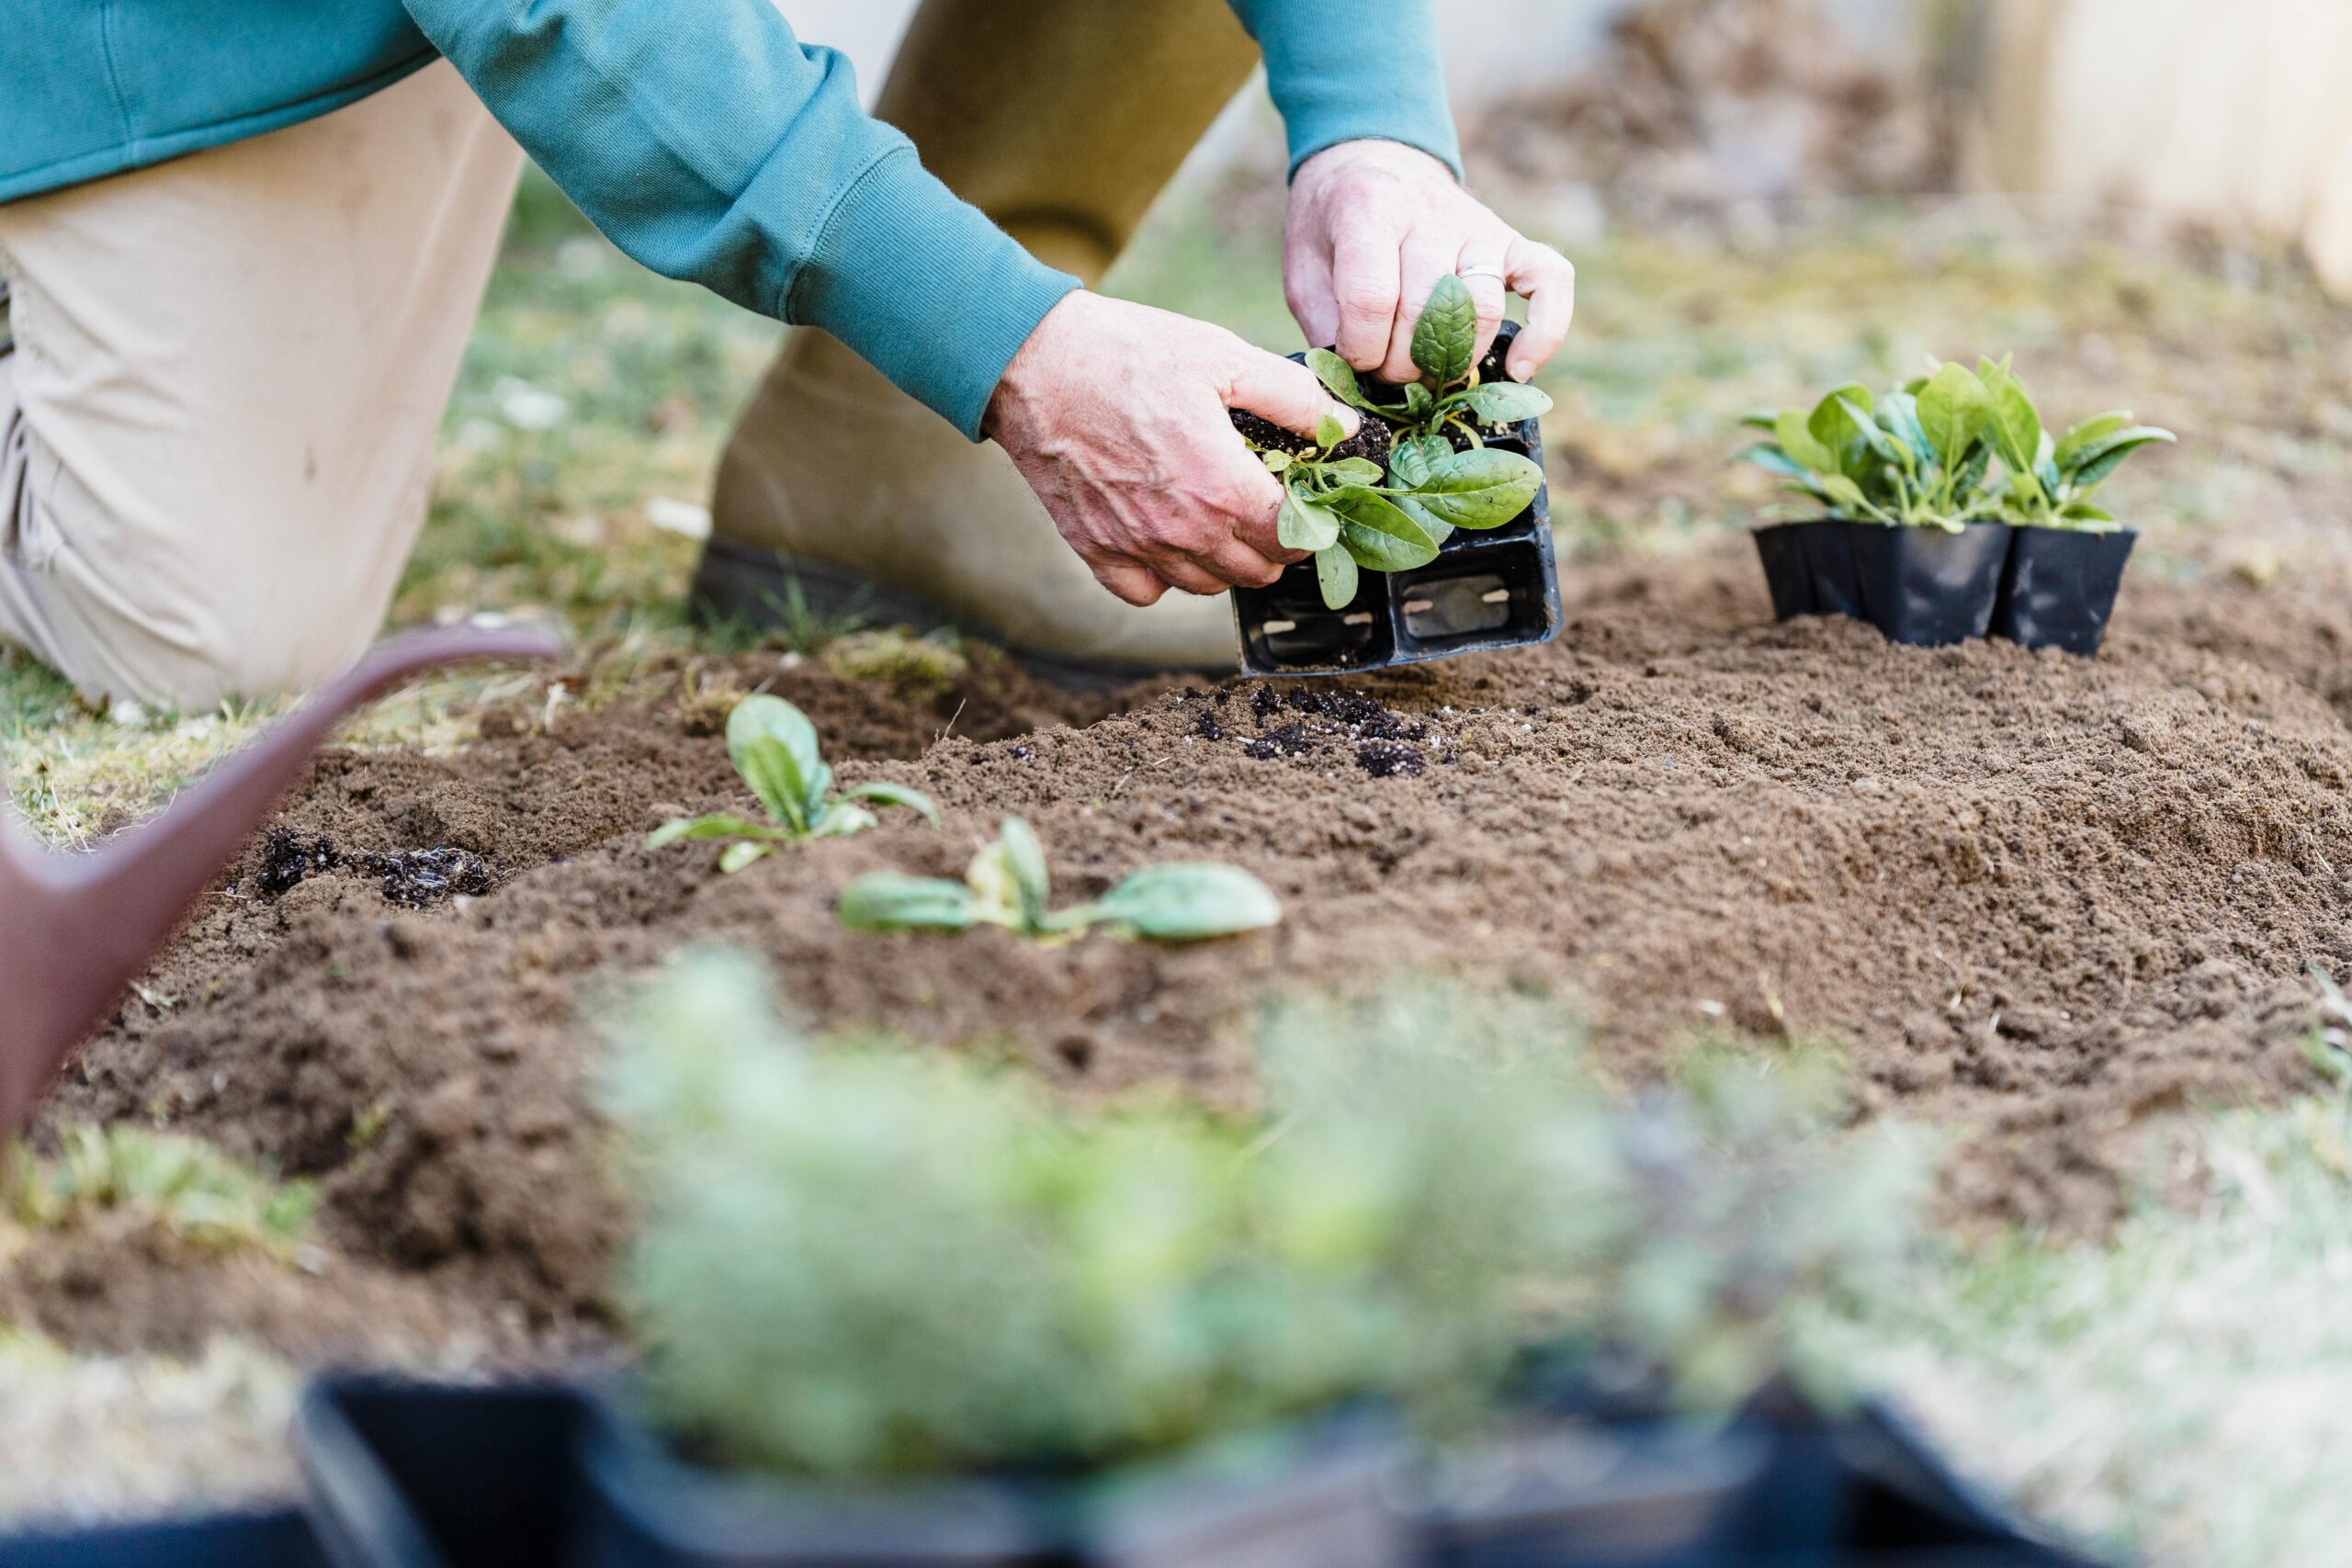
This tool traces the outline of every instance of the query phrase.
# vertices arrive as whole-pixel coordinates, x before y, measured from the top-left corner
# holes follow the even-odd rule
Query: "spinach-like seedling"
[[[1219,863],[1175,863],[1143,868],[1125,877],[1097,900],[1056,911],[1048,909],[1050,886],[1044,851],[1033,829],[1020,817],[1004,818],[998,840],[975,854],[962,883],[888,873],[868,874],[854,880],[837,901],[837,916],[844,926],[862,931],[962,932],[982,924],[998,925],[1033,941],[1059,943],[1098,925],[1121,937],[1186,942],[1228,935],[1278,924],[1282,911],[1276,897],[1256,877],[1238,868]]]
[[[2152,444],[2175,442],[2175,434],[2161,428],[2136,424],[2130,411],[2105,412],[2073,427],[2061,437],[2047,430],[2033,401],[2007,358],[1997,365],[1985,361],[1979,373],[1990,404],[1993,438],[2008,475],[2000,501],[2002,517],[2014,525],[2106,533],[2120,526],[2113,514],[2090,498],[2132,452]]]
[[[1523,513],[1544,482],[1542,466],[1524,455],[1487,448],[1479,424],[1509,425],[1549,410],[1549,397],[1531,386],[1507,381],[1480,383],[1475,360],[1477,315],[1465,284],[1451,276],[1442,280],[1416,324],[1411,348],[1415,363],[1428,379],[1404,388],[1394,404],[1372,398],[1345,361],[1328,349],[1310,350],[1306,361],[1336,398],[1392,428],[1386,468],[1366,457],[1332,457],[1348,435],[1335,416],[1327,416],[1305,455],[1260,446],[1261,459],[1285,486],[1277,531],[1283,546],[1313,552],[1325,606],[1341,610],[1357,596],[1360,570],[1406,571],[1429,564],[1453,530],[1498,528]]]
[[[1955,363],[1936,365],[1930,374],[1875,398],[1860,383],[1835,389],[1812,408],[1751,414],[1743,423],[1770,436],[1743,452],[1740,457],[1784,479],[1786,491],[1818,502],[1833,519],[1959,531],[1973,522],[1995,519],[2019,525],[2104,531],[2116,526],[2114,518],[2088,498],[2132,450],[2175,438],[2166,431],[2133,424],[2128,412],[2101,415],[2053,439],[2008,360],[1985,360],[1973,374]]]
[[[878,781],[854,784],[835,792],[831,769],[821,761],[816,729],[800,709],[779,698],[764,694],[744,697],[729,713],[727,724],[727,749],[738,773],[764,807],[771,820],[760,822],[727,813],[668,821],[648,838],[649,850],[684,841],[733,839],[718,863],[722,874],[734,874],[782,847],[814,838],[847,836],[875,826],[878,818],[864,803],[913,809],[937,827],[940,813],[929,797],[902,785]]]

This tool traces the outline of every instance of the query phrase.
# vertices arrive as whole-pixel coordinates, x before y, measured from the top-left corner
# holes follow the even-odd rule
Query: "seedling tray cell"
[[[311,1508],[331,1568],[563,1568],[578,1560],[571,1551],[579,1511],[572,1448],[588,1406],[583,1396],[566,1385],[537,1383],[482,1386],[426,1384],[386,1378],[330,1376],[312,1384],[297,1416],[296,1441],[311,1490]]]
[[[2101,645],[2126,566],[2139,535],[2130,528],[2100,533],[2025,526],[2016,530],[1995,616],[1994,633],[2030,648],[2056,648],[2077,655],[2096,655]]]

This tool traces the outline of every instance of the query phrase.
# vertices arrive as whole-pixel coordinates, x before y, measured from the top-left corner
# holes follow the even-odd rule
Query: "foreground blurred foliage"
[[[1268,1111],[1239,1122],[1159,1101],[1091,1115],[1063,1108],[1027,1081],[913,1050],[814,1051],[774,1012],[762,974],[746,961],[707,953],[683,961],[639,999],[606,1086],[645,1213],[622,1292],[644,1343],[657,1416],[727,1461],[816,1472],[903,1472],[1116,1461],[1360,1395],[1386,1396],[1440,1425],[1471,1420],[1497,1394],[1524,1346],[1572,1338],[1657,1366],[1690,1404],[1720,1405],[1779,1370],[1785,1311],[1800,1294],[1862,1288],[1904,1248],[1922,1162],[1896,1132],[1821,1136],[1838,1107],[1833,1081],[1815,1071],[1713,1057],[1681,1088],[1626,1101],[1581,1067],[1573,1032],[1550,1005],[1442,987],[1404,990],[1363,1003],[1293,1003],[1267,1020]]]
[[[316,1187],[308,1181],[284,1182],[243,1164],[199,1139],[130,1126],[75,1124],[63,1130],[60,1153],[44,1160],[18,1143],[0,1161],[0,1218],[35,1228],[55,1230],[107,1221],[128,1230],[152,1229],[204,1250],[220,1252],[252,1249],[288,1260],[307,1236],[318,1200]]]

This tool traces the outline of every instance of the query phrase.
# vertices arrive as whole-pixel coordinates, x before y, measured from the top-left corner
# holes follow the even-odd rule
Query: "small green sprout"
[[[752,694],[739,702],[728,716],[727,739],[729,755],[740,775],[765,808],[771,820],[764,823],[726,813],[670,820],[648,837],[649,850],[689,840],[733,840],[718,863],[722,874],[733,874],[783,847],[814,838],[847,836],[875,826],[878,819],[862,802],[913,809],[937,827],[940,813],[929,797],[904,786],[879,781],[854,784],[835,792],[831,770],[821,761],[816,729],[800,709],[771,694]]]
[[[1277,924],[1283,911],[1274,895],[1254,876],[1236,866],[1182,862],[1147,867],[1131,874],[1097,900],[1054,912],[1048,908],[1050,886],[1044,851],[1034,830],[1020,818],[1009,817],[1001,824],[999,839],[976,853],[962,883],[886,873],[868,874],[854,881],[838,900],[837,913],[843,926],[864,931],[961,932],[981,924],[998,925],[1033,941],[1059,943],[1098,925],[1123,938],[1181,942],[1225,936]]]

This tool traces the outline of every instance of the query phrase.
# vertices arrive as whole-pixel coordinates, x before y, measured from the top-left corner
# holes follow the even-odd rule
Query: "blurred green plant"
[[[1829,1140],[1823,1079],[1723,1063],[1685,1089],[1623,1103],[1581,1066],[1577,1033],[1549,1004],[1435,984],[1357,1002],[1294,1002],[1265,1020],[1267,1111],[1235,1121],[1155,1100],[1087,1116],[1052,1101],[1031,1081],[903,1049],[814,1052],[773,1011],[762,971],[745,959],[705,953],[681,960],[628,1009],[604,1091],[643,1209],[620,1292],[645,1350],[649,1396],[658,1419],[727,1462],[838,1475],[1115,1461],[1363,1396],[1389,1397],[1434,1423],[1474,1420],[1504,1385],[1526,1347],[1566,1337],[1627,1348],[1667,1370],[1693,1403],[1731,1401],[1775,1369],[1782,1314],[1792,1293],[1854,1283],[1905,1246],[1917,1164],[1898,1139]]]
[[[1221,937],[1279,924],[1283,911],[1274,895],[1252,874],[1234,866],[1204,863],[1175,863],[1146,867],[1130,874],[1098,899],[1056,911],[1049,908],[1051,884],[1042,844],[1025,820],[1011,816],[1001,821],[999,838],[976,852],[962,882],[876,872],[858,877],[841,894],[835,911],[843,926],[862,931],[962,932],[982,924],[997,925],[1037,942],[1063,942],[1097,925],[1123,937],[1177,942]]]
[[[878,819],[864,802],[914,810],[937,827],[939,810],[928,797],[906,786],[876,780],[834,791],[832,771],[822,761],[816,729],[800,709],[773,694],[754,694],[735,704],[725,726],[729,755],[740,775],[769,813],[765,824],[729,813],[673,819],[648,836],[647,848],[654,851],[680,841],[733,840],[718,862],[721,874],[737,873],[779,848],[809,839],[852,835],[875,826]]]
[[[1971,522],[1996,519],[2016,525],[2103,532],[2120,525],[2091,497],[2133,451],[2176,439],[2168,431],[2135,424],[2129,412],[2102,414],[2053,436],[2013,367],[2013,357],[1981,361],[1974,374],[1955,364],[1937,364],[1929,374],[1877,397],[1859,382],[1834,389],[1812,408],[1751,414],[1742,423],[1770,434],[1739,457],[1784,479],[1784,489],[1823,503],[1831,518],[1959,531]]]
[[[198,1138],[123,1125],[73,1124],[63,1130],[55,1157],[40,1159],[20,1141],[0,1168],[0,1213],[33,1229],[62,1230],[110,1214],[157,1228],[196,1247],[219,1252],[254,1249],[288,1261],[305,1239],[319,1200],[315,1185],[307,1181],[284,1182],[236,1161]]]

